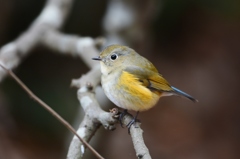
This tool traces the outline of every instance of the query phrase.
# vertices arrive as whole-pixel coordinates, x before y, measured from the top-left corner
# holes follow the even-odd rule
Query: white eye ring
[[[111,58],[112,61],[116,60],[118,57],[118,55],[116,54],[112,54],[110,58]]]

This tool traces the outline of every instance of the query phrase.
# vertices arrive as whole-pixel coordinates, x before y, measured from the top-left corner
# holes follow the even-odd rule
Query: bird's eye
[[[118,55],[116,54],[112,54],[111,56],[111,60],[116,60],[118,57]]]

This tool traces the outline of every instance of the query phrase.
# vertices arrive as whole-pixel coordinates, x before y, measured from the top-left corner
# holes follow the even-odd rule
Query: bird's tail
[[[173,89],[175,94],[181,96],[183,96],[194,102],[198,102],[198,100],[186,93],[172,86],[170,87]]]

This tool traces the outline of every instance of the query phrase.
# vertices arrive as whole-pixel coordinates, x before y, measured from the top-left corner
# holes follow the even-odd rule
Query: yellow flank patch
[[[123,89],[122,93],[126,93],[125,96],[126,97],[130,100],[132,100],[132,102],[136,102],[136,105],[138,102],[142,102],[142,104],[149,104],[150,101],[152,101],[153,95],[153,94],[149,89],[142,85],[142,83],[133,75],[125,71],[123,71],[122,74],[119,79],[118,85],[118,89]],[[137,101],[134,101],[135,100]]]

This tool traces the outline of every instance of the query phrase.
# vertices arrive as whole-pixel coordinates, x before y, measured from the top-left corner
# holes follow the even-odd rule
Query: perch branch
[[[137,122],[136,122],[131,126],[130,130],[130,134],[133,142],[134,148],[136,152],[136,157],[137,155],[138,159],[151,159],[151,157],[149,151],[144,142],[143,135],[143,131],[140,126],[141,123]],[[122,123],[125,127],[126,126],[133,120],[133,116],[129,114],[127,114],[123,117],[122,122]]]

